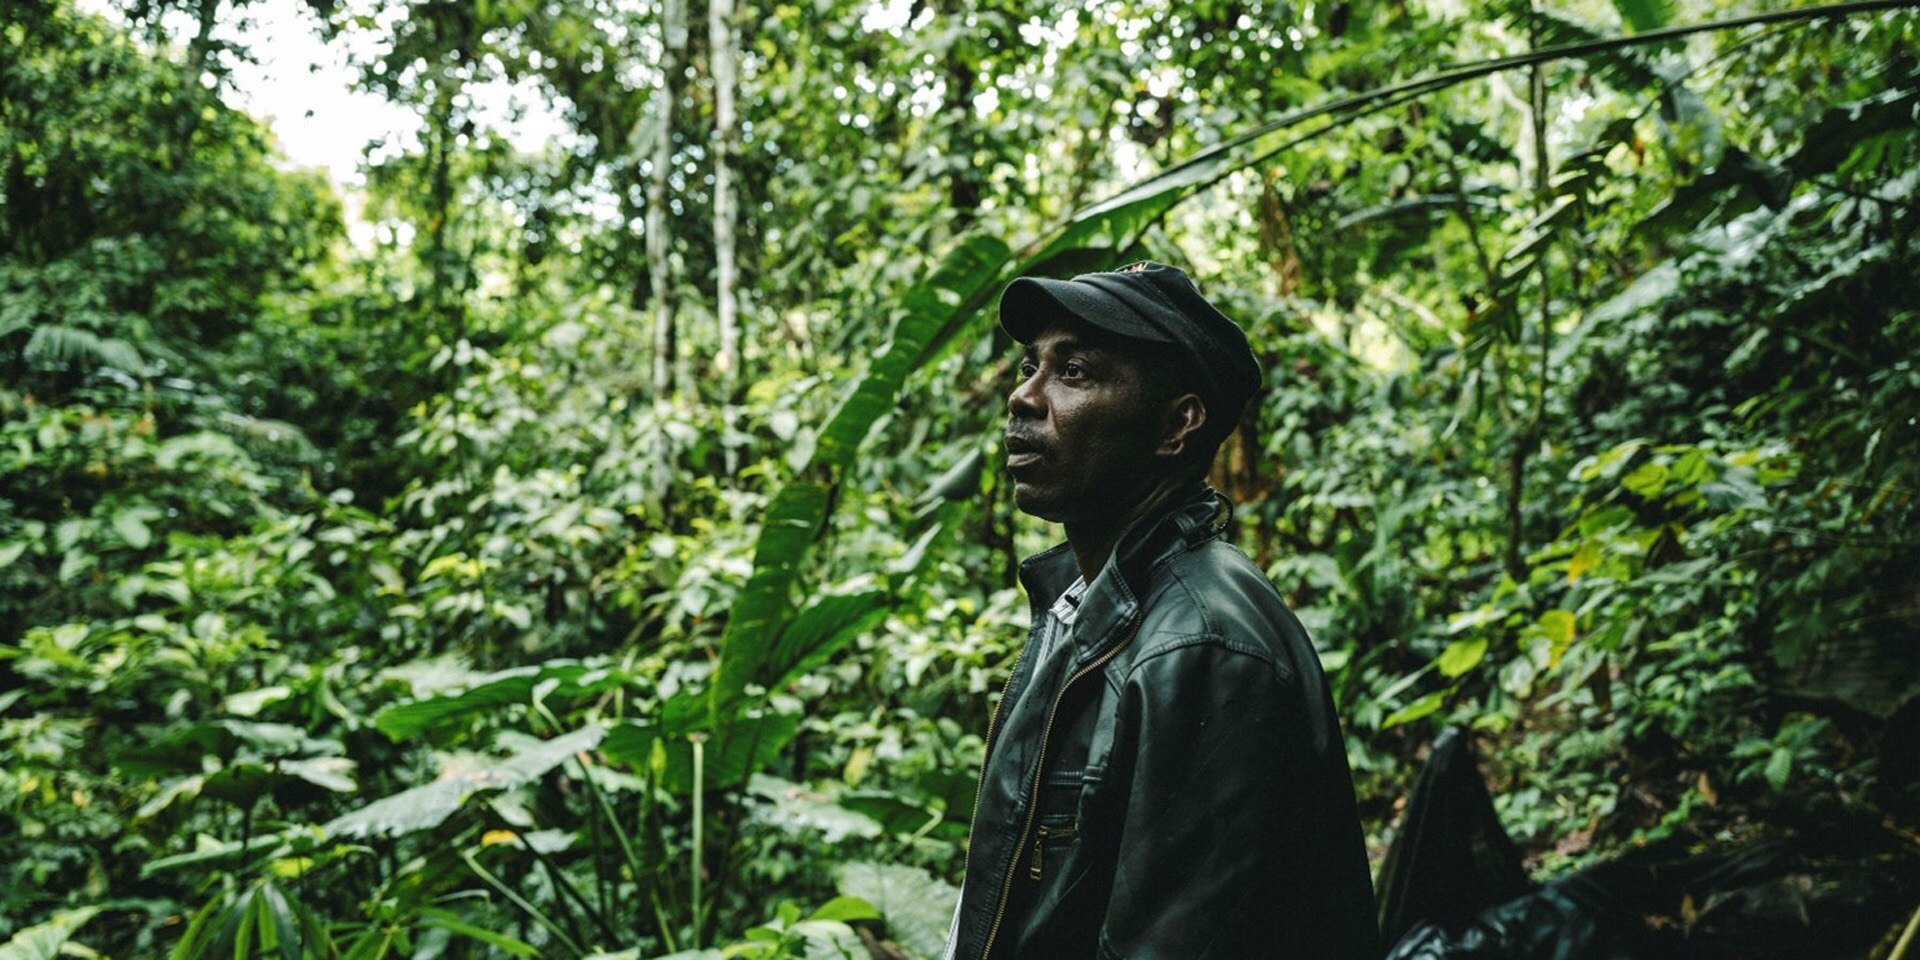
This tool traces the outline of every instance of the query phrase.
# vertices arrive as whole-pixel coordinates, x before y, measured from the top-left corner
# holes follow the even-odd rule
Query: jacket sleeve
[[[1212,958],[1330,958],[1362,955],[1375,948],[1350,914],[1372,910],[1370,892],[1361,907],[1338,905],[1352,896],[1353,863],[1329,863],[1315,831],[1356,835],[1350,781],[1344,780],[1346,822],[1320,823],[1328,785],[1302,698],[1291,677],[1260,654],[1212,639],[1188,643],[1136,663],[1124,687],[1111,771],[1127,788],[1117,863],[1100,935],[1101,958],[1193,960]],[[1360,890],[1368,890],[1364,854],[1358,862]]]

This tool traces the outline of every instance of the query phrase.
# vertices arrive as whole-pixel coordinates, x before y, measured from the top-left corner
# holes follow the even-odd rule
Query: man
[[[1203,298],[1183,271],[1147,261],[1066,281],[1022,278],[1007,288],[1000,305],[1001,326],[1025,347],[1020,383],[1008,399],[1007,462],[1020,510],[1064,525],[1067,541],[1022,563],[1021,578],[1033,608],[1030,636],[990,722],[964,882],[947,955],[958,960],[1370,958],[1378,956],[1371,890],[1341,734],[1314,648],[1274,588],[1243,554],[1220,539],[1232,507],[1203,481],[1213,455],[1260,384],[1259,367],[1241,330]]]

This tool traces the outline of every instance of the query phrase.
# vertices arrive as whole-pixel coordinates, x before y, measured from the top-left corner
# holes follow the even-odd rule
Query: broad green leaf
[[[887,592],[879,590],[869,590],[854,594],[824,596],[796,616],[781,635],[766,672],[778,677],[774,686],[781,685],[826,662],[849,643],[884,619],[890,610]]]
[[[1669,478],[1667,466],[1659,461],[1647,461],[1622,478],[1622,485],[1636,494],[1649,499],[1656,498],[1666,489]]]
[[[1673,15],[1672,0],[1614,0],[1614,5],[1624,22],[1632,32],[1639,33],[1667,26],[1671,22]]]
[[[1783,747],[1772,750],[1764,769],[1764,775],[1769,784],[1777,791],[1785,789],[1790,779],[1794,760],[1792,751]]]
[[[135,549],[143,549],[149,546],[153,539],[151,530],[146,521],[157,517],[160,512],[150,507],[134,507],[116,511],[111,518],[111,524],[126,544]]]
[[[324,828],[328,835],[339,837],[399,836],[439,826],[476,794],[499,791],[535,782],[573,755],[596,748],[607,735],[605,727],[591,725],[552,740],[542,741],[496,761],[446,771],[439,779],[381,799],[329,822]]]
[[[806,552],[825,522],[829,500],[829,489],[819,484],[795,481],[782,488],[768,508],[755,547],[754,570],[732,610],[722,642],[721,657],[710,694],[713,713],[722,725],[736,712],[748,685],[763,677],[761,673],[788,618],[793,605],[792,596]]]
[[[52,960],[61,953],[61,949],[79,928],[83,926],[100,911],[98,907],[83,907],[56,914],[52,919],[21,931],[4,944],[0,944],[0,960]]]
[[[751,776],[749,791],[769,802],[756,805],[752,815],[753,819],[792,834],[815,832],[825,844],[837,844],[850,837],[868,839],[881,836],[882,825],[864,814],[845,808],[829,797],[792,782],[756,773]]]
[[[939,957],[945,952],[949,923],[958,894],[958,888],[934,877],[924,869],[904,865],[869,862],[846,863],[834,871],[836,889],[844,895],[858,898],[871,906],[885,923],[888,936],[921,957]]]
[[[912,833],[928,826],[930,820],[946,815],[922,804],[910,802],[891,792],[876,790],[852,790],[836,796],[835,803],[843,808],[861,814],[878,822],[887,833],[894,834]]]
[[[881,915],[874,906],[862,898],[851,896],[840,896],[828,901],[812,913],[807,919],[813,921],[829,921],[845,923],[859,921],[881,919]]]
[[[279,762],[278,767],[280,772],[333,792],[348,793],[357,791],[358,787],[351,775],[355,768],[355,761],[345,757],[315,757]]]
[[[311,738],[301,728],[286,724],[230,719],[222,719],[190,725],[176,730],[149,744],[137,746],[114,758],[114,767],[124,773],[137,776],[161,776],[205,769],[206,758],[212,757],[230,761],[240,757],[260,761],[316,755],[337,755],[344,749],[338,740]]]
[[[286,699],[291,696],[291,689],[284,685],[273,685],[234,694],[227,697],[222,706],[227,712],[244,717],[251,717],[256,715],[266,706]]]
[[[907,292],[900,303],[904,311],[893,327],[892,339],[821,430],[814,463],[837,470],[847,464],[879,418],[891,411],[907,377],[999,292],[1012,252],[1002,240],[985,234],[971,234],[946,255],[930,277]]]
[[[703,782],[708,789],[724,789],[745,783],[751,774],[764,768],[797,734],[802,717],[788,713],[750,714],[737,718],[732,727],[733,735],[725,741],[711,740],[703,748]],[[689,734],[703,732],[666,724],[628,721],[614,726],[600,749],[608,761],[648,770],[658,758],[659,786],[682,795],[693,788],[693,760]]]
[[[90,331],[52,324],[36,327],[20,355],[36,368],[55,369],[69,365],[85,367],[110,366],[131,373],[143,373],[146,366],[138,350],[123,339],[100,336]]]
[[[546,696],[575,697],[589,696],[620,686],[629,679],[624,672],[603,666],[590,666],[577,661],[561,660],[538,665],[508,669],[483,676],[460,692],[436,695],[385,708],[374,716],[374,725],[395,741],[407,739],[504,707],[530,704],[537,689],[545,689]]]
[[[1483,636],[1453,641],[1437,658],[1437,668],[1444,677],[1453,678],[1461,676],[1479,664],[1484,657],[1488,646],[1488,640]]]

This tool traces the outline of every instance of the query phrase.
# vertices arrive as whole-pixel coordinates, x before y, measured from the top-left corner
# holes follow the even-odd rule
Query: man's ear
[[[1186,443],[1205,425],[1207,414],[1204,404],[1196,394],[1188,393],[1171,400],[1166,409],[1162,442],[1156,451],[1157,455],[1169,458],[1176,458],[1184,454]]]

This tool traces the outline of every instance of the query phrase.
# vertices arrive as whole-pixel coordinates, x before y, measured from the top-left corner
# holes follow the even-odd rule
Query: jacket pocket
[[[1100,771],[1095,768],[1080,771],[1056,772],[1043,779],[1035,825],[1021,859],[1028,880],[1039,882],[1056,875],[1061,862],[1079,839],[1081,809],[1087,791],[1099,782]]]

